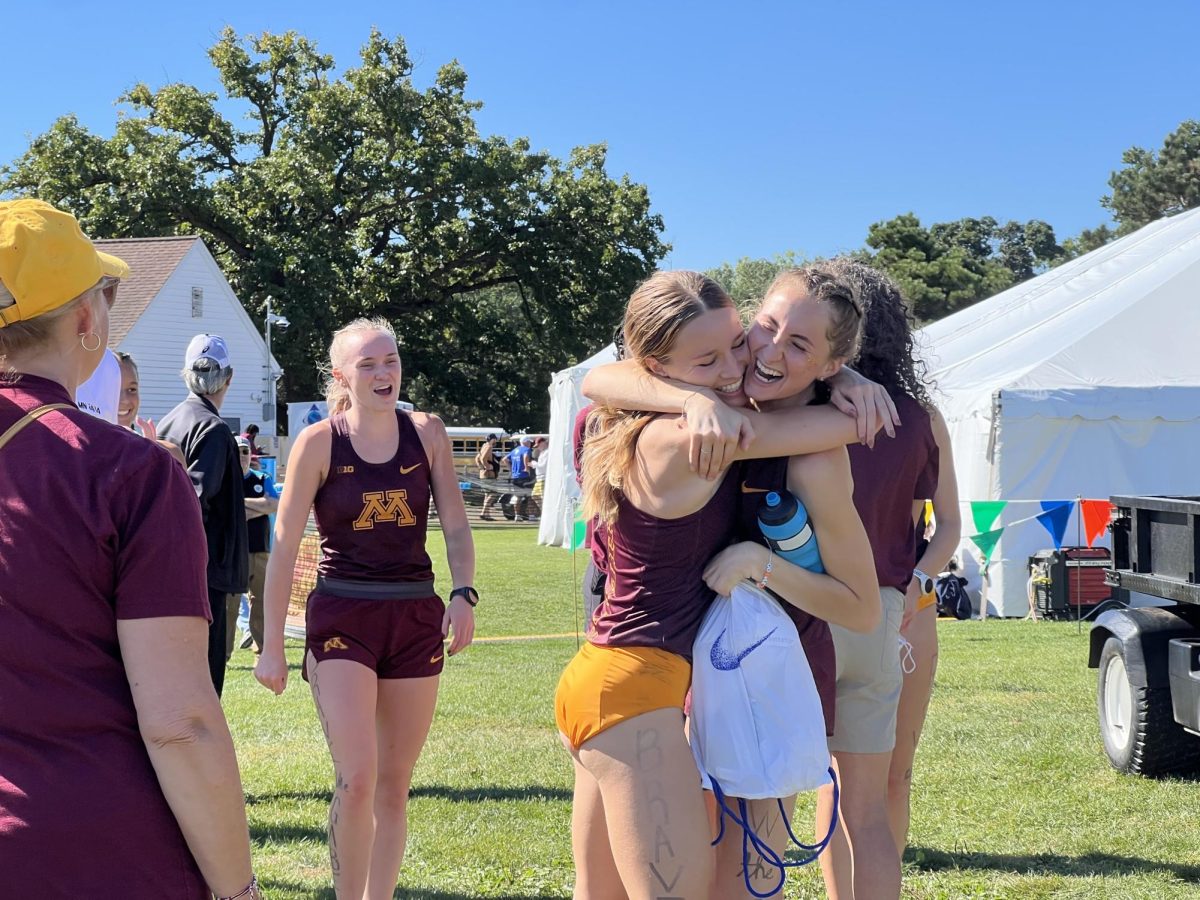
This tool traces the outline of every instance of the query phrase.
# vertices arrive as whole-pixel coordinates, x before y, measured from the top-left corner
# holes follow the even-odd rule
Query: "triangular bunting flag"
[[[990,501],[971,501],[972,515],[976,531],[982,533],[990,530],[1007,504],[1005,500],[994,500]]]
[[[1052,538],[1056,550],[1061,550],[1066,528],[1075,501],[1041,501],[1041,505],[1044,512],[1037,516],[1037,520],[1043,525]]]
[[[987,565],[990,561],[995,548],[1003,532],[1003,527],[997,529],[986,531],[969,537],[979,548],[983,556],[983,564]]]
[[[1109,524],[1113,507],[1110,501],[1101,499],[1086,499],[1080,501],[1084,525],[1084,531],[1088,548],[1092,547],[1095,541],[1103,535]]]
[[[582,517],[574,520],[570,548],[572,552],[585,545],[587,532],[586,523]]]

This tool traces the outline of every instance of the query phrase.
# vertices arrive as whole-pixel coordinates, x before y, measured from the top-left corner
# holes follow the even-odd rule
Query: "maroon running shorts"
[[[442,627],[445,607],[441,599],[435,595],[414,599],[354,599],[313,591],[309,596],[306,609],[306,650],[302,676],[308,681],[308,653],[318,662],[330,659],[351,660],[369,668],[381,679],[421,678],[441,674],[444,662],[444,649]]]

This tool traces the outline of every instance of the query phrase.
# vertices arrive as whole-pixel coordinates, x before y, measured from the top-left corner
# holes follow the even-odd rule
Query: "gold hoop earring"
[[[91,353],[96,352],[100,349],[101,343],[100,336],[96,333],[90,333],[86,334],[82,333],[79,335],[80,339],[81,347],[87,352]],[[96,343],[94,347],[88,347],[86,343],[86,338],[90,336],[95,337]]]

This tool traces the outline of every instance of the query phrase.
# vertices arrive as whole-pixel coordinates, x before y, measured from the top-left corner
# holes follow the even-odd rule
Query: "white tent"
[[[947,419],[951,433],[960,494],[964,500],[1009,500],[998,525],[1040,513],[1037,501],[1100,498],[1129,493],[1196,493],[1200,480],[1190,456],[1200,439],[1200,209],[1165,219],[922,329],[920,343],[940,392],[934,397]],[[1025,615],[1028,556],[1053,544],[1036,520],[1005,529],[990,566],[989,602],[1000,615]],[[1067,527],[1066,544],[1076,543],[1076,513]],[[974,532],[969,507],[964,507],[964,535]]]
[[[588,369],[616,359],[615,345],[610,344],[598,353],[574,366],[556,373],[549,388],[551,399],[551,421],[547,452],[550,456],[547,468],[538,540],[540,544],[570,547],[576,503],[579,493],[574,470],[572,430],[577,413],[587,404],[579,388]]]

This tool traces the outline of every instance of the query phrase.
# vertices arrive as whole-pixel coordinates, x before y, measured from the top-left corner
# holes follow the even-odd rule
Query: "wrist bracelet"
[[[248,898],[252,900],[259,897],[257,877],[253,873],[250,882],[247,886],[237,893],[226,897],[221,897],[214,894],[215,900],[240,900],[240,898]]]
[[[768,549],[768,559],[761,579],[757,582],[757,586],[761,589],[766,589],[769,577],[773,569],[773,553]]]

